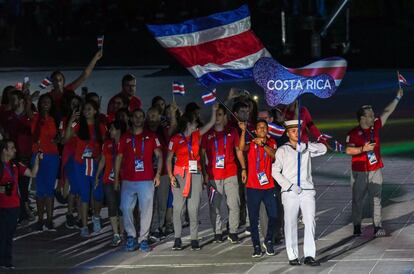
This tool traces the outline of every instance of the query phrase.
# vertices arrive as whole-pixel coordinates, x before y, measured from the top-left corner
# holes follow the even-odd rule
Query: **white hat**
[[[297,119],[295,120],[288,120],[284,122],[285,126],[286,129],[291,128],[293,128],[298,127],[298,123],[299,124]],[[303,121],[304,120],[300,120],[301,126],[303,122]]]

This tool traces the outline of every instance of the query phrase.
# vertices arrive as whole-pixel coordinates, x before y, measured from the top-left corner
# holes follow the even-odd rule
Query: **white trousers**
[[[315,258],[316,250],[314,237],[315,233],[315,195],[316,191],[312,190],[303,190],[299,195],[292,191],[282,193],[282,202],[284,209],[284,221],[285,223],[284,228],[286,249],[289,260],[293,260],[299,258],[298,243],[298,227],[297,229],[299,209],[301,210],[303,216],[303,220],[305,228],[304,233],[304,256],[307,257],[309,256]]]

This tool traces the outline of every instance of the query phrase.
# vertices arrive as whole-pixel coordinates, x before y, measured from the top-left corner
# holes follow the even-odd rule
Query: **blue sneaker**
[[[143,252],[149,252],[151,251],[151,247],[149,245],[147,240],[142,240],[144,241],[141,241],[139,249]]]
[[[138,244],[136,239],[131,236],[128,236],[127,239],[125,246],[125,250],[128,251],[134,251],[138,249]]]
[[[94,233],[99,233],[101,230],[102,229],[101,224],[101,219],[98,217],[92,216],[93,229]]]

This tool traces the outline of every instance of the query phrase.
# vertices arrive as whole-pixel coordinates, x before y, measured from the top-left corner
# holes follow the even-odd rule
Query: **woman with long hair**
[[[35,156],[38,152],[43,152],[43,157],[36,178],[36,198],[38,217],[38,221],[36,226],[36,230],[43,230],[44,221],[43,216],[46,208],[47,220],[45,226],[49,231],[54,229],[52,220],[53,218],[54,191],[56,178],[57,178],[59,166],[59,154],[57,145],[60,141],[60,136],[58,130],[59,121],[55,117],[55,111],[53,99],[49,94],[44,94],[39,97],[37,108],[38,112],[34,114],[31,123],[31,131],[33,136],[32,157],[32,163],[34,162]]]
[[[90,101],[85,102],[82,112],[74,112],[68,124],[73,126],[67,127],[65,139],[69,139],[73,136],[76,136],[76,146],[74,158],[74,165],[76,177],[78,182],[81,200],[81,219],[82,225],[80,233],[82,237],[89,237],[89,231],[87,226],[90,197],[93,196],[94,215],[92,217],[93,227],[95,234],[101,230],[100,217],[100,211],[102,206],[103,196],[102,183],[95,187],[95,178],[97,167],[106,130],[104,125],[99,118],[99,107],[96,101]],[[75,123],[76,119],[80,121]]]
[[[173,250],[182,250],[181,234],[182,228],[182,223],[181,219],[186,201],[188,202],[188,210],[190,222],[191,246],[191,250],[200,250],[198,239],[198,213],[202,190],[202,182],[199,147],[200,147],[201,136],[207,132],[215,123],[216,119],[216,112],[218,105],[214,104],[212,108],[211,120],[204,126],[199,129],[197,120],[188,112],[182,116],[178,122],[177,133],[173,135],[168,146],[167,163],[167,169],[173,191],[173,219],[175,239]],[[174,154],[176,157],[175,165],[173,169],[172,161]]]
[[[99,186],[102,170],[103,172],[103,178],[102,176],[104,195],[108,208],[108,213],[113,231],[113,238],[110,246],[118,246],[121,242],[121,236],[123,232],[122,218],[119,217],[123,214],[120,209],[120,192],[114,189],[114,167],[115,159],[117,154],[120,137],[125,133],[127,129],[126,124],[122,121],[116,120],[109,124],[109,133],[110,139],[106,140],[103,145],[101,158],[100,159],[97,172],[95,176],[95,186]]]

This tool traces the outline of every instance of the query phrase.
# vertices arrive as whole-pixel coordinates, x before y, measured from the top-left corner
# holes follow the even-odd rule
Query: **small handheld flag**
[[[334,150],[337,152],[344,153],[344,146],[337,141],[335,140],[334,142],[335,146]]]
[[[39,86],[40,88],[44,89],[49,86],[52,82],[49,77],[47,77],[43,79]]]
[[[284,134],[285,130],[285,128],[276,124],[272,123],[268,123],[268,133],[272,136],[276,137],[280,137]]]
[[[20,90],[20,92],[23,88],[23,83],[19,82],[15,84],[15,89]]]
[[[215,89],[212,91],[208,92],[203,95],[202,94],[202,99],[205,105],[206,104],[210,104],[215,102],[216,100],[216,89]]]
[[[398,76],[398,80],[400,86],[402,84],[406,85],[409,85],[406,79],[398,72],[397,71]]]
[[[101,35],[97,37],[97,44],[98,48],[102,50],[103,49],[104,39],[104,35]]]
[[[185,95],[185,89],[184,84],[180,82],[174,81],[172,84],[172,90],[173,94],[178,95]]]
[[[320,141],[325,141],[325,142],[329,140],[327,139],[332,139],[333,137],[327,134],[323,133],[317,138],[318,143]]]

